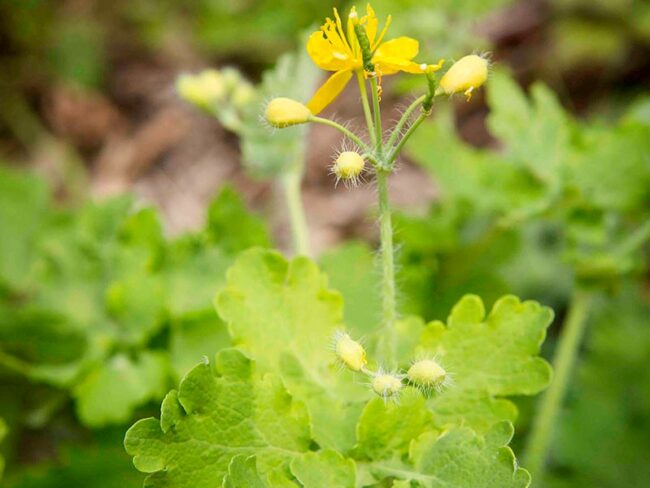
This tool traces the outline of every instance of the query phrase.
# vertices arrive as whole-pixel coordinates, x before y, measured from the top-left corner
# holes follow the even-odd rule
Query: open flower
[[[351,9],[345,31],[338,11],[334,9],[335,20],[328,18],[320,30],[312,33],[307,42],[307,51],[314,62],[319,68],[335,72],[315,94],[307,106],[313,114],[318,114],[337,97],[356,72],[363,71],[362,52],[354,30],[355,22],[365,27],[372,54],[372,62],[375,68],[375,74],[379,76],[394,74],[398,72],[421,73],[437,71],[441,67],[442,61],[435,65],[419,64],[412,61],[419,52],[419,42],[409,37],[401,37],[384,42],[383,38],[392,18],[389,16],[382,30],[378,34],[378,19],[371,6],[367,4],[367,14],[359,20],[355,7]]]

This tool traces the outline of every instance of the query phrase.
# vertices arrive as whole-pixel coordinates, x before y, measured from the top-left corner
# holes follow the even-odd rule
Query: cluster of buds
[[[361,343],[352,339],[346,332],[336,332],[334,339],[334,351],[338,360],[342,366],[354,372],[360,372],[369,377],[369,384],[373,392],[385,400],[398,400],[400,393],[405,385],[410,385],[418,389],[426,396],[443,391],[450,383],[450,375],[435,359],[431,358],[420,359],[412,362],[407,371],[387,371],[381,368],[374,371],[367,368],[367,358],[365,349]]]
[[[241,130],[244,118],[251,112],[255,110],[258,103],[258,94],[254,86],[237,70],[233,68],[225,68],[221,70],[210,69],[194,74],[185,73],[179,76],[176,82],[176,89],[181,98],[219,119],[222,124],[229,129],[237,132]]]

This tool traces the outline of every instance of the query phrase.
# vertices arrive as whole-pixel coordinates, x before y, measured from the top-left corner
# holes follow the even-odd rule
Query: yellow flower
[[[334,9],[335,20],[328,18],[320,30],[312,33],[307,42],[307,52],[319,68],[335,72],[316,93],[307,105],[313,114],[318,114],[337,97],[353,76],[353,72],[359,72],[363,70],[362,52],[353,27],[357,22],[365,27],[372,54],[372,62],[375,68],[373,75],[381,76],[394,74],[400,71],[411,73],[433,72],[441,68],[442,61],[435,65],[419,64],[412,61],[419,52],[419,42],[409,37],[401,37],[384,42],[383,38],[392,18],[389,16],[382,30],[378,33],[378,19],[371,6],[367,4],[367,15],[359,19],[355,8],[351,8],[345,32],[338,11]]]
[[[471,98],[473,91],[477,89],[484,84],[488,76],[488,60],[476,55],[469,55],[462,58],[453,65],[445,74],[440,81],[436,94],[444,93],[448,95],[463,92],[466,96],[468,101]]]
[[[270,125],[277,128],[283,128],[308,122],[313,115],[306,106],[299,102],[285,97],[280,97],[272,99],[267,106],[265,114],[265,118]]]

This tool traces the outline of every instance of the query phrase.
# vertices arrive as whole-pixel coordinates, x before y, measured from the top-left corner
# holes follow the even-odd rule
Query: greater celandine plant
[[[469,101],[473,92],[487,81],[489,65],[488,60],[476,54],[466,56],[455,63],[438,82],[435,74],[443,67],[444,59],[432,64],[414,62],[420,48],[417,40],[407,37],[384,40],[391,18],[389,16],[382,30],[378,30],[378,18],[369,4],[365,15],[361,18],[354,7],[350,11],[345,25],[334,8],[334,20],[328,18],[323,26],[308,38],[307,50],[314,63],[322,69],[334,72],[306,104],[284,97],[272,99],[266,107],[265,119],[274,127],[283,128],[310,122],[326,125],[339,131],[354,145],[354,149],[341,152],[335,159],[331,169],[337,180],[354,186],[365,172],[371,174],[376,182],[377,189],[380,231],[384,333],[379,347],[383,361],[389,365],[395,365],[395,334],[394,325],[397,318],[393,232],[388,187],[389,176],[394,172],[399,154],[410,137],[430,114],[436,96],[464,93]],[[428,92],[414,100],[406,109],[397,123],[388,131],[382,127],[381,112],[382,77],[401,72],[423,76]],[[358,82],[367,129],[367,137],[356,133],[340,123],[319,115],[342,91],[354,76]],[[369,372],[375,379],[378,374]]]

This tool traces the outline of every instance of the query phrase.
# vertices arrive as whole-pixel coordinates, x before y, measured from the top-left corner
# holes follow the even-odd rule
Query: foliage
[[[261,221],[246,212],[239,197],[230,189],[224,189],[209,209],[206,227],[200,232],[169,241],[164,238],[156,214],[150,209],[135,209],[131,198],[118,198],[99,204],[89,204],[77,210],[48,208],[49,195],[41,183],[29,176],[3,169],[3,213],[0,222],[4,255],[16,258],[2,260],[2,318],[0,322],[0,364],[15,373],[68,390],[75,400],[79,417],[85,425],[96,426],[127,421],[135,408],[163,395],[172,376],[172,364],[176,367],[176,378],[183,374],[188,362],[193,365],[203,354],[211,353],[223,344],[218,337],[223,324],[203,312],[211,309],[210,300],[232,258],[238,251],[251,245],[269,245],[268,235]],[[169,351],[160,340],[167,333],[173,346]]]
[[[307,486],[326,486],[309,472],[320,469],[334,480],[340,475],[351,483],[355,476],[365,484],[393,478],[420,482],[429,487],[445,482],[461,486],[464,480],[501,479],[505,486],[527,486],[528,473],[513,468],[514,456],[507,446],[513,430],[507,421],[515,419],[515,406],[500,397],[516,394],[534,394],[546,385],[549,378],[548,364],[535,357],[551,314],[535,303],[521,303],[511,297],[502,299],[485,320],[481,300],[468,296],[455,307],[446,327],[438,321],[426,326],[414,317],[400,329],[400,365],[405,366],[414,353],[438,355],[454,376],[454,384],[427,403],[417,390],[407,389],[397,405],[387,405],[338,371],[327,345],[336,330],[342,328],[343,304],[339,294],[326,288],[326,279],[311,261],[300,257],[289,262],[273,251],[251,250],[241,255],[228,273],[227,283],[214,300],[220,315],[226,323],[236,349],[221,351],[213,362],[196,366],[163,401],[161,421],[145,418],[128,431],[125,444],[139,470],[150,474],[150,486],[206,486],[227,476],[234,464],[254,455],[260,484],[294,486],[296,479]],[[455,471],[443,470],[433,452],[444,458],[469,448],[469,460]],[[465,341],[479,334],[486,336],[476,350]],[[491,458],[504,460],[493,466]],[[501,344],[509,337],[506,350]]]

